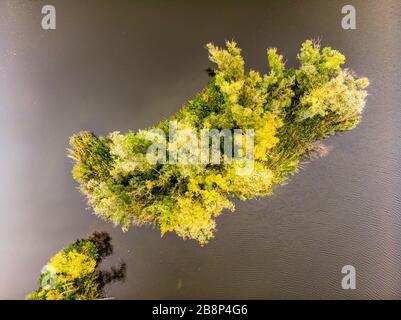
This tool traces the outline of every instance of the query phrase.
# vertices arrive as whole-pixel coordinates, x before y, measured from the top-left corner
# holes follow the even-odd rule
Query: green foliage
[[[278,54],[276,49],[269,49],[266,56],[271,70],[267,75],[261,75],[255,71],[245,72],[241,51],[234,42],[226,42],[228,48],[224,49],[208,44],[209,59],[217,65],[206,88],[169,120],[177,121],[179,129],[191,128],[197,131],[208,128],[223,129],[255,129],[254,169],[251,175],[237,175],[236,171],[242,164],[238,162],[214,164],[151,164],[146,160],[146,149],[159,138],[150,134],[150,129],[160,129],[168,136],[169,121],[165,121],[147,130],[122,134],[115,132],[106,137],[99,137],[87,132],[82,132],[72,137],[70,155],[75,161],[73,175],[97,215],[127,230],[131,224],[138,225],[147,223],[159,225],[162,234],[172,231],[184,238],[195,239],[204,245],[212,237],[216,228],[215,218],[225,209],[234,210],[232,198],[248,199],[270,194],[274,184],[283,182],[288,174],[295,174],[300,159],[312,149],[314,141],[323,139],[337,131],[353,129],[360,120],[365,101],[368,82],[366,78],[356,79],[349,70],[340,68],[346,59],[341,53],[328,47],[321,49],[319,44],[308,40],[303,44],[298,57],[300,65],[298,69],[286,69],[282,56]]]
[[[99,271],[97,268],[102,259],[112,253],[113,249],[110,242],[112,238],[106,233],[95,232],[87,239],[81,239],[69,245],[52,257],[46,266],[44,267],[39,279],[40,288],[29,294],[25,299],[32,300],[91,300],[105,298],[103,288],[107,283],[118,280],[123,280],[125,275],[125,263],[121,264],[119,268],[113,267],[111,271]]]

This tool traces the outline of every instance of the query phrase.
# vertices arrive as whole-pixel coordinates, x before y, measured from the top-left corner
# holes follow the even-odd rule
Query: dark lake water
[[[342,30],[341,25],[343,1],[297,1],[231,2],[199,1],[198,5],[189,2],[113,1],[50,1],[57,9],[57,30],[42,31],[40,9],[47,1],[24,2],[2,0],[0,7],[0,298],[20,299],[37,287],[36,280],[42,267],[50,257],[67,244],[96,230],[109,231],[116,251],[108,263],[125,260],[129,268],[126,283],[109,286],[108,295],[126,299],[191,298],[401,298],[401,4],[399,0],[373,1],[351,1],[356,8],[357,30]],[[273,196],[245,202],[236,201],[236,213],[226,213],[219,218],[217,236],[203,248],[192,241],[183,241],[172,233],[161,238],[158,230],[146,227],[133,228],[126,234],[92,215],[70,174],[72,163],[66,156],[69,136],[84,129],[103,135],[116,130],[123,132],[143,128],[169,117],[205,85],[208,79],[205,69],[210,66],[204,44],[212,41],[221,46],[226,39],[235,39],[243,50],[248,68],[267,72],[265,49],[274,45],[286,56],[289,67],[296,65],[296,54],[301,43],[308,38],[320,38],[323,44],[339,49],[348,57],[347,65],[371,81],[367,106],[362,123],[353,131],[328,139],[333,149],[328,156],[308,164],[284,186],[277,187]],[[357,289],[344,291],[341,286],[341,267],[348,264],[354,265],[357,273]]]

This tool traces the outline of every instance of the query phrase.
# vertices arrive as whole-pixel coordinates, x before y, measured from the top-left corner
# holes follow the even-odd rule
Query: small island
[[[27,295],[26,299],[31,300],[95,300],[107,298],[104,291],[104,287],[108,284],[115,281],[124,281],[126,272],[126,264],[122,262],[119,266],[114,266],[107,270],[98,270],[98,267],[102,260],[113,252],[113,248],[109,234],[105,232],[94,232],[88,238],[78,240],[64,248],[51,258],[49,262],[45,265],[39,278],[40,288]]]
[[[342,67],[345,61],[345,55],[329,47],[321,48],[319,42],[308,40],[303,43],[298,56],[299,68],[286,68],[283,57],[273,48],[267,50],[267,58],[270,68],[269,74],[261,74],[255,70],[246,71],[240,49],[234,41],[227,42],[224,49],[208,43],[209,59],[217,66],[208,70],[210,80],[206,87],[183,107],[177,114],[151,128],[123,134],[114,132],[105,137],[85,131],[71,137],[70,157],[74,159],[73,177],[79,182],[81,192],[86,195],[89,204],[98,216],[126,230],[132,225],[153,224],[159,226],[162,235],[171,231],[185,239],[194,239],[204,246],[213,236],[216,229],[216,218],[225,209],[234,210],[233,198],[244,200],[271,194],[273,186],[284,182],[289,175],[296,172],[300,162],[307,155],[314,155],[323,149],[321,141],[336,132],[353,129],[360,121],[367,94],[368,78],[356,78],[351,71]],[[188,131],[200,137],[203,130],[216,130],[219,139],[206,142],[207,147],[218,147],[218,161],[198,161],[176,162],[176,157],[180,155],[190,158],[199,145],[181,133]],[[160,152],[150,161],[149,150],[160,151],[160,147],[165,149],[164,156],[160,157]],[[181,134],[177,137],[171,134],[171,123]],[[225,138],[224,132],[233,133],[230,140]],[[233,154],[227,154],[227,150],[232,150]],[[252,134],[248,140],[247,131]]]

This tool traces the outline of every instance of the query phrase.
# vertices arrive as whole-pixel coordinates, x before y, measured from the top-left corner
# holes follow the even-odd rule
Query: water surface
[[[401,1],[353,1],[357,11],[357,30],[341,29],[341,1],[201,2],[197,5],[187,2],[113,1],[51,1],[57,9],[57,30],[44,32],[40,26],[42,2],[4,1],[0,3],[0,298],[19,299],[35,288],[39,272],[49,258],[68,243],[95,230],[109,231],[116,249],[111,261],[125,260],[128,265],[128,277],[125,283],[111,286],[108,291],[111,296],[125,299],[188,298],[401,298],[401,59]],[[276,188],[273,196],[245,202],[236,201],[236,213],[227,213],[219,218],[217,235],[205,248],[192,241],[184,241],[171,233],[160,239],[159,231],[148,227],[134,228],[125,233],[91,215],[70,174],[72,163],[66,156],[69,135],[85,129],[102,135],[115,130],[125,132],[146,127],[169,117],[209,81],[205,69],[210,66],[204,46],[210,40],[221,46],[226,39],[235,39],[243,50],[248,68],[267,72],[265,49],[274,45],[286,56],[289,67],[296,65],[295,57],[301,43],[312,36],[341,51],[348,57],[347,64],[360,75],[368,76],[371,82],[366,112],[358,129],[328,140],[334,149],[327,157],[308,164],[284,186]],[[357,290],[345,291],[341,288],[341,267],[347,264],[355,265],[357,272]]]

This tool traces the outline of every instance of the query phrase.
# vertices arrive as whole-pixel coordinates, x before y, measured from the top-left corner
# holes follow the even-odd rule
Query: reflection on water
[[[127,282],[113,286],[107,294],[122,298],[400,298],[401,280],[401,152],[400,69],[401,9],[397,0],[388,0],[385,5],[370,1],[353,1],[357,11],[357,30],[341,30],[340,1],[268,1],[250,4],[206,3],[194,6],[186,2],[168,4],[126,1],[117,6],[105,1],[79,3],[72,1],[53,1],[57,11],[57,30],[43,32],[39,23],[40,5],[35,2],[1,1],[0,8],[0,144],[1,156],[0,177],[0,298],[21,298],[37,286],[35,281],[44,263],[65,245],[98,229],[111,232],[116,253],[108,264],[121,260],[127,261]],[[83,129],[91,130],[98,134],[146,127],[170,116],[206,84],[208,77],[204,71],[209,65],[204,45],[211,40],[221,45],[225,39],[235,39],[242,48],[249,67],[259,70],[267,68],[264,53],[267,46],[277,46],[292,66],[301,41],[311,37],[320,37],[322,42],[343,51],[348,58],[348,64],[360,75],[368,76],[372,83],[365,117],[357,129],[344,135],[332,137],[328,142],[334,149],[324,158],[311,162],[284,186],[276,188],[274,196],[246,202],[236,201],[237,212],[219,217],[217,237],[202,249],[195,242],[183,241],[171,233],[161,239],[158,230],[145,227],[132,229],[126,234],[90,214],[70,175],[72,164],[66,156],[69,135]],[[355,266],[357,273],[357,289],[352,291],[341,290],[341,267],[348,264]]]

